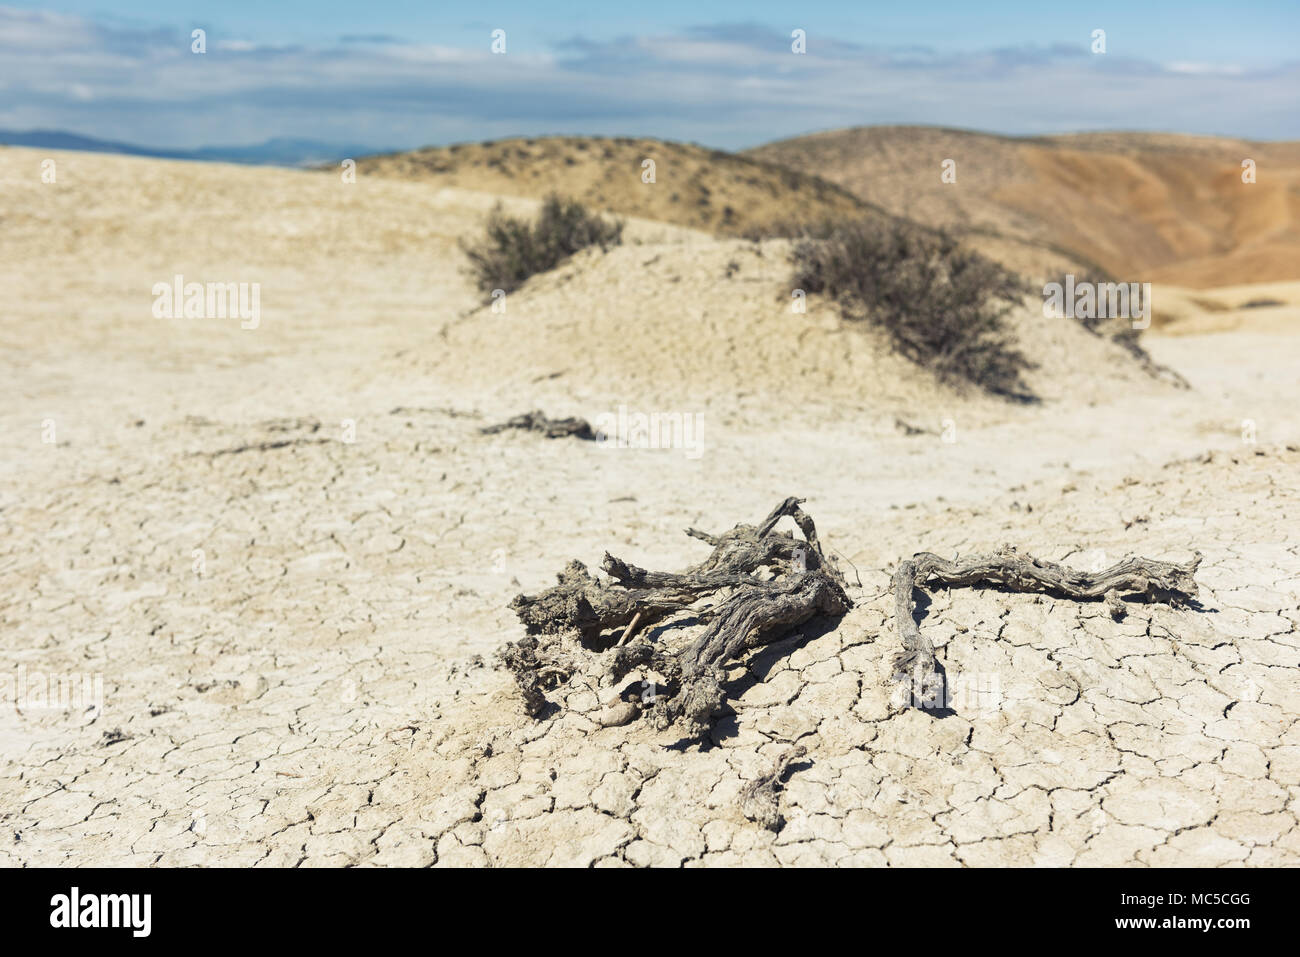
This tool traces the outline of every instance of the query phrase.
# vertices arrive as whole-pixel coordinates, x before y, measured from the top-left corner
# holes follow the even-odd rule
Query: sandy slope
[[[711,412],[729,422],[743,416],[757,427],[771,424],[774,407],[791,406],[822,423],[847,418],[864,430],[896,431],[896,419],[959,398],[892,351],[886,340],[869,327],[843,323],[835,304],[814,298],[803,313],[795,310],[788,241],[747,242],[686,235],[667,243],[639,242],[603,254],[591,249],[507,299],[503,313],[486,306],[449,322],[441,336],[446,350],[432,367],[440,379],[487,386],[503,397],[530,391],[596,409],[609,396],[635,408]],[[1119,390],[1143,394],[1159,390],[1119,348],[1071,323],[1049,320],[1029,304],[1010,318],[1019,348],[1038,365],[1025,376],[1032,392],[1046,400],[1094,403]],[[995,421],[1010,414],[1006,402],[973,394],[960,396],[964,419]]]
[[[770,144],[742,154],[797,169],[813,171],[894,212],[925,222],[977,233],[988,232],[1065,252],[1079,264],[1094,263],[1126,281],[1150,281],[1202,289],[1238,283],[1300,279],[1300,144],[1247,142],[1223,138],[1116,133],[1020,139],[929,127],[867,127],[821,133]],[[956,162],[957,183],[941,182],[941,163],[948,158]],[[1256,163],[1256,183],[1243,184],[1241,163],[1248,158]]]
[[[39,183],[40,152],[0,149],[0,278],[6,291],[0,373],[9,386],[0,423],[0,671],[102,674],[103,709],[58,709],[6,698],[0,722],[0,860],[9,863],[815,863],[1295,863],[1300,856],[1296,667],[1300,653],[1296,335],[1286,324],[1152,340],[1157,357],[1184,371],[1196,389],[1183,393],[1148,380],[1105,344],[1026,314],[1022,331],[1042,362],[1040,406],[1009,405],[943,391],[814,304],[805,317],[790,314],[776,245],[721,241],[678,228],[634,221],[623,249],[584,257],[510,296],[504,316],[481,309],[461,272],[455,241],[478,227],[495,196],[364,178],[350,187],[327,175],[57,153],[59,183]],[[570,557],[594,564],[605,549],[647,567],[677,568],[701,556],[679,529],[753,521],[788,493],[804,495],[825,539],[859,570],[858,608],[834,630],[816,629],[735,671],[735,715],[721,715],[707,747],[679,749],[644,725],[599,730],[589,718],[608,688],[565,688],[569,711],[540,724],[526,720],[490,653],[520,632],[505,604],[517,591],[541,589]],[[883,583],[893,562],[916,549],[973,552],[1008,542],[1086,567],[1131,551],[1173,560],[1204,551],[1202,611],[1140,606],[1116,624],[1097,606],[971,591],[936,596],[922,624],[943,648],[947,666],[992,694],[944,719],[888,712],[882,666],[895,649]],[[592,417],[620,406],[700,414],[704,449],[620,449],[477,429],[532,406]],[[262,282],[263,317],[256,331],[225,320],[156,320],[150,313],[152,284],[180,271],[193,278]],[[738,789],[794,740],[811,753],[788,787],[785,830],[775,837],[739,816]]]

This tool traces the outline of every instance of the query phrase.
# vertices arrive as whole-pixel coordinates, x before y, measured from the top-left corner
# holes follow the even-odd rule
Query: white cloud
[[[292,136],[367,142],[380,147],[556,132],[637,134],[696,140],[720,147],[740,147],[816,129],[885,122],[950,125],[1013,133],[1056,132],[1071,128],[1146,128],[1273,138],[1300,136],[1292,95],[1300,76],[1297,63],[1267,70],[1182,62],[1163,65],[1114,55],[1089,56],[1074,47],[1038,47],[941,54],[918,48],[862,47],[819,36],[810,37],[807,55],[792,54],[788,33],[749,25],[725,25],[603,42],[574,38],[547,52],[494,55],[488,50],[410,43],[391,37],[345,38],[329,48],[271,45],[252,38],[209,37],[209,53],[192,55],[188,29],[126,29],[59,14],[0,9],[0,86],[6,86],[5,121],[159,146],[184,147]]]

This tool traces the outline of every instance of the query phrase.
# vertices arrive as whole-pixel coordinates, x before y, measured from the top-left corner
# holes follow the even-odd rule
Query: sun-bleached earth
[[[0,149],[0,281],[7,293],[0,331],[0,441],[0,672],[11,678],[0,719],[0,861],[12,865],[838,864],[1281,865],[1299,861],[1300,433],[1296,335],[1285,287],[1181,292],[1172,334],[1147,337],[1153,356],[1187,376],[1189,391],[1149,377],[1122,349],[1026,306],[1015,322],[1041,403],[1023,405],[946,390],[819,301],[792,313],[784,243],[716,239],[682,227],[632,219],[623,247],[584,254],[508,296],[504,314],[479,304],[456,243],[477,233],[496,195],[378,178]],[[530,720],[494,652],[523,633],[507,604],[519,591],[540,592],[573,557],[595,568],[605,550],[649,569],[681,569],[708,551],[681,531],[755,522],[789,494],[799,495],[852,580],[855,608],[839,622],[815,622],[731,669],[728,703],[700,742],[640,722],[603,728],[599,713],[618,690],[577,680],[553,692],[557,710]],[[897,648],[887,577],[897,560],[919,550],[966,555],[1007,545],[1087,570],[1132,554],[1179,562],[1201,551],[1199,607],[1134,604],[1119,622],[1100,604],[971,588],[934,592],[919,618],[960,693],[944,717],[892,706],[888,666]],[[621,409],[694,416],[697,448],[628,448],[481,428],[533,408],[594,419]],[[179,273],[192,280],[261,283],[261,321],[154,318],[152,286]],[[773,834],[741,814],[740,793],[795,744],[806,748],[780,795],[785,827]],[[103,701],[42,702],[30,682],[49,674],[100,676]],[[1218,301],[1242,316],[1234,326],[1198,325]],[[41,160],[54,157],[58,182],[41,183]]]

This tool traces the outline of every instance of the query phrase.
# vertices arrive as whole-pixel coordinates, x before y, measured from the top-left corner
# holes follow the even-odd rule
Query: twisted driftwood
[[[513,417],[502,423],[481,428],[481,434],[493,434],[512,429],[538,432],[549,438],[572,437],[583,440],[596,440],[596,433],[585,419],[573,417],[561,419],[550,419],[539,409]]]
[[[1083,573],[1055,563],[1020,555],[1009,546],[996,553],[972,557],[963,561],[949,561],[926,551],[900,563],[893,577],[897,628],[903,646],[894,666],[894,679],[909,685],[912,699],[928,707],[939,701],[943,690],[932,642],[921,633],[913,615],[913,591],[932,582],[948,587],[988,585],[1019,592],[1041,592],[1079,600],[1105,599],[1113,617],[1120,618],[1126,613],[1120,594],[1130,594],[1175,605],[1192,600],[1198,592],[1194,576],[1203,557],[1198,551],[1190,562],[1179,564],[1130,557],[1096,574]]]
[[[722,686],[726,666],[749,650],[772,642],[817,615],[842,616],[851,606],[840,571],[825,557],[812,520],[799,506],[803,500],[792,497],[782,502],[758,526],[742,525],[716,536],[688,528],[687,534],[714,547],[708,559],[680,573],[651,572],[606,554],[601,565],[608,578],[596,579],[581,562],[571,561],[552,588],[536,596],[518,595],[510,604],[526,628],[528,636],[507,646],[501,660],[514,674],[529,714],[539,716],[548,708],[546,693],[579,673],[595,673],[613,684],[636,668],[646,668],[663,677],[668,684],[650,699],[656,724],[664,728],[680,720],[694,734],[703,731],[725,698]],[[705,625],[694,638],[682,643],[669,643],[679,625]],[[799,526],[803,539],[773,529],[787,515]],[[627,707],[622,707],[617,724],[629,717]],[[662,624],[653,638],[646,629]]]

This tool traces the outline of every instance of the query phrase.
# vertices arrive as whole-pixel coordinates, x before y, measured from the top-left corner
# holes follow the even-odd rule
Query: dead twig
[[[549,438],[573,437],[581,440],[594,441],[597,434],[586,420],[574,417],[559,419],[550,419],[539,409],[513,417],[502,423],[481,428],[480,434],[493,434],[512,429],[538,432]]]

